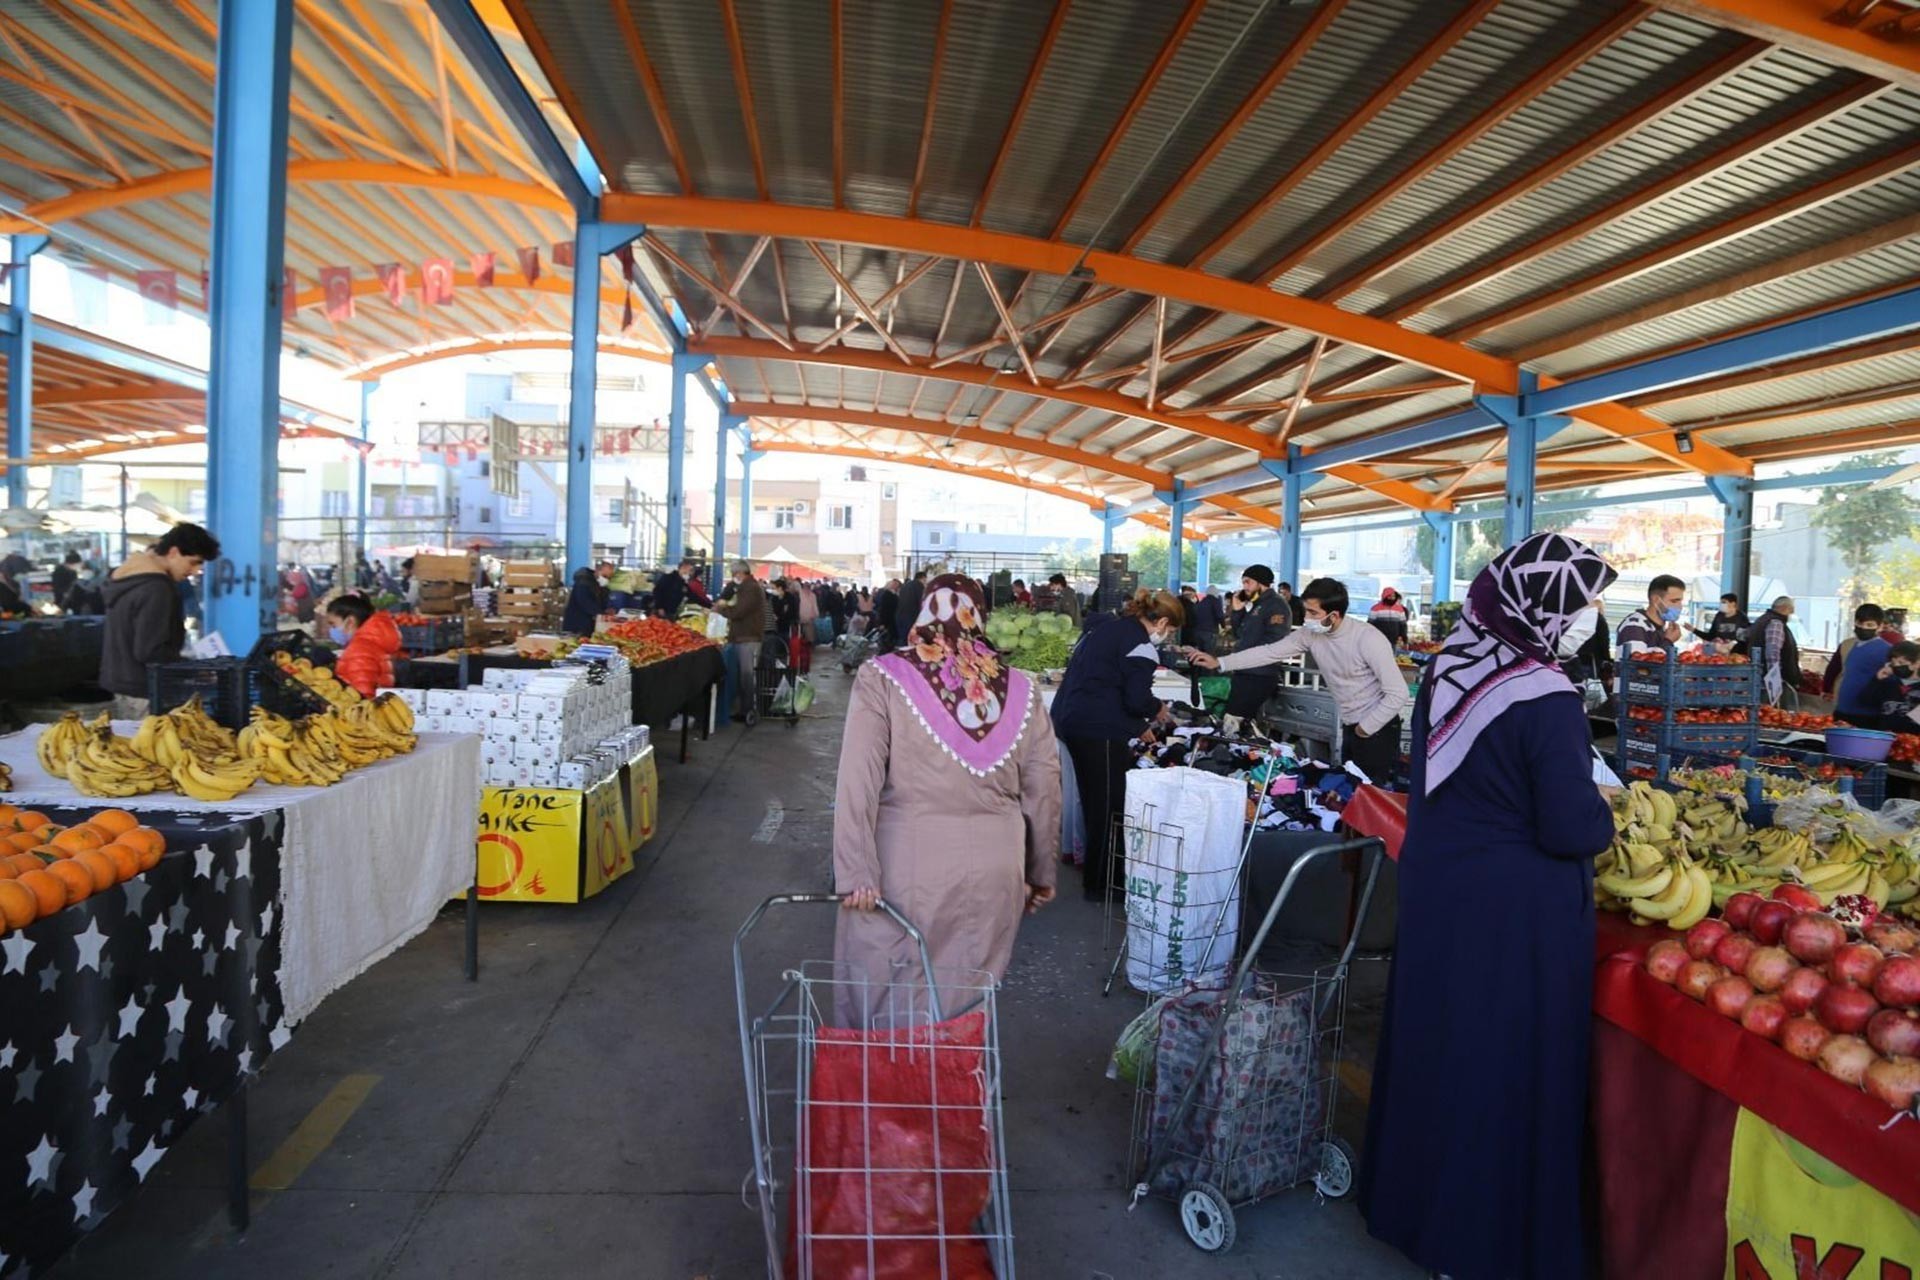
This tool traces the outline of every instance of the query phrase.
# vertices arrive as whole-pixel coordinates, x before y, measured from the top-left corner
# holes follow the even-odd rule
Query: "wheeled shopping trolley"
[[[887,902],[878,906],[910,939],[919,962],[897,963],[880,974],[817,961],[783,971],[771,1000],[756,1014],[749,1002],[746,940],[772,906],[788,904],[839,904],[837,894],[797,893],[771,896],[752,913],[735,934],[733,957],[742,1064],[748,1096],[754,1187],[765,1240],[768,1280],[832,1280],[845,1276],[921,1276],[966,1280],[1010,1279],[1015,1276],[1001,1105],[1001,1069],[993,977],[983,971],[934,970],[923,936]]]
[[[789,647],[785,640],[769,635],[762,642],[756,669],[755,704],[758,718],[784,718],[790,727],[797,725],[799,717],[798,700],[799,674],[791,658]]]
[[[1148,1193],[1173,1199],[1190,1241],[1207,1252],[1225,1252],[1235,1240],[1235,1211],[1307,1181],[1330,1200],[1351,1195],[1355,1184],[1355,1152],[1334,1130],[1349,969],[1373,896],[1385,848],[1377,838],[1326,845],[1301,855],[1289,871],[1225,985],[1190,987],[1153,1003],[1123,1035],[1115,1066],[1136,1085],[1131,1158],[1135,1201]],[[1366,861],[1355,921],[1336,959],[1292,972],[1261,972],[1255,963],[1302,873],[1321,859],[1356,853]]]

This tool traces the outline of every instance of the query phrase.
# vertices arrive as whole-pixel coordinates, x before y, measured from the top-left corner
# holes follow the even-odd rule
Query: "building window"
[[[506,506],[506,514],[508,518],[520,519],[529,518],[532,514],[532,504],[530,495],[522,494],[509,499]]]
[[[896,499],[897,495],[897,488],[896,484],[888,483],[882,485],[882,499],[885,501],[892,501]]]
[[[791,504],[778,506],[773,509],[774,521],[773,526],[775,530],[792,530],[796,528],[796,508]]]
[[[489,525],[493,523],[493,508],[489,507],[481,507],[477,509],[477,523],[484,525]]]
[[[928,531],[927,541],[929,546],[941,546],[943,543],[944,533],[940,530],[936,529]]]
[[[849,505],[830,505],[828,509],[828,528],[839,530],[850,530],[853,526],[853,507]]]
[[[624,524],[626,519],[625,508],[625,502],[623,498],[608,498],[605,504],[606,520],[611,523]]]
[[[325,517],[346,517],[349,513],[349,494],[343,490],[326,490],[322,492],[321,515]]]
[[[206,511],[206,490],[202,488],[189,489],[187,500],[187,513],[196,516],[204,516]]]

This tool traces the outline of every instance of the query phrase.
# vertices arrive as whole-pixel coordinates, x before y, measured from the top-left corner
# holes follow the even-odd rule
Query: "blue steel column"
[[[1200,593],[1204,595],[1211,580],[1211,540],[1200,540],[1196,547],[1196,558],[1197,562],[1196,585]]]
[[[1435,547],[1431,569],[1433,577],[1432,602],[1443,602],[1451,600],[1452,582],[1454,567],[1454,522],[1447,513],[1424,512],[1422,518],[1435,535]]]
[[[356,543],[363,554],[368,550],[367,526],[369,497],[369,469],[367,448],[357,450],[357,468]],[[372,397],[378,387],[378,379],[362,383],[359,423],[359,438],[364,444],[370,440],[370,408]]]
[[[244,653],[274,622],[277,597],[274,549],[277,520],[277,466],[288,99],[293,0],[221,0],[219,7],[213,167],[209,390],[207,398],[208,522],[224,553],[211,572],[206,627],[221,633],[233,651]]]
[[[1115,521],[1113,514],[1115,508],[1109,501],[1102,510],[1096,513],[1102,525],[1101,555],[1113,554]]]
[[[1751,580],[1751,566],[1754,482],[1747,478],[1724,476],[1707,476],[1705,480],[1709,488],[1723,505],[1724,513],[1721,571],[1721,591],[1735,593],[1745,607],[1754,603],[1748,598]]]
[[[1534,530],[1535,475],[1539,435],[1537,419],[1517,418],[1508,424],[1508,442],[1506,452],[1506,479],[1504,517],[1504,545],[1512,546],[1530,536]]]
[[[1176,489],[1175,496],[1168,503],[1169,537],[1168,552],[1167,587],[1169,591],[1177,592],[1181,585],[1181,577],[1184,548],[1184,522],[1189,504],[1178,498]]]
[[[1295,471],[1283,476],[1282,523],[1279,544],[1279,562],[1274,568],[1276,581],[1290,583],[1295,591],[1305,584],[1300,582],[1301,539],[1300,534],[1301,503],[1305,485],[1304,477]]]
[[[666,511],[665,564],[676,564],[683,553],[685,498],[684,468],[686,441],[687,382],[707,361],[702,357],[676,353],[672,358],[671,371],[672,384],[669,423]]]
[[[3,341],[9,388],[6,409],[6,457],[24,459],[32,455],[33,355],[34,336],[30,302],[32,257],[49,242],[46,235],[12,235],[10,261],[16,267],[11,274],[8,319]],[[7,468],[7,506],[23,508],[28,505],[28,467],[23,463]]]
[[[736,432],[744,432],[748,420],[744,416],[722,413],[719,419],[716,441],[716,474],[714,494],[714,514],[711,558],[716,566],[721,564],[726,554],[727,500],[727,453]]]
[[[566,559],[569,569],[592,564],[592,477],[595,441],[599,302],[599,256],[594,224],[582,220],[576,227],[571,323],[571,355],[568,420],[568,448],[566,472]]]
[[[738,558],[747,559],[751,557],[752,489],[752,467],[754,462],[765,456],[764,451],[754,450],[749,442],[748,447],[742,451],[742,474],[738,542]]]

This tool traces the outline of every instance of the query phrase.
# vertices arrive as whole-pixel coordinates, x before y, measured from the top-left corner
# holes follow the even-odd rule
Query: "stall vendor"
[[[1692,633],[1701,640],[1705,642],[1735,645],[1742,643],[1752,623],[1741,606],[1738,596],[1731,592],[1721,595],[1718,611],[1705,628],[1693,628]]]
[[[1685,633],[1681,621],[1686,595],[1686,587],[1683,579],[1663,573],[1649,582],[1647,607],[1630,612],[1617,628],[1615,639],[1619,661],[1629,661],[1643,653],[1659,651],[1668,659],[1672,658]]]

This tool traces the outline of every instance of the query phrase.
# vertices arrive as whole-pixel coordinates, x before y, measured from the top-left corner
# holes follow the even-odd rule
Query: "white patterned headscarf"
[[[1551,532],[1532,536],[1499,554],[1474,580],[1461,619],[1433,661],[1428,678],[1430,682],[1425,789],[1430,796],[1464,760],[1479,734],[1510,706],[1574,689],[1557,664],[1557,646],[1576,614],[1604,592],[1618,574],[1603,558],[1579,540]]]

